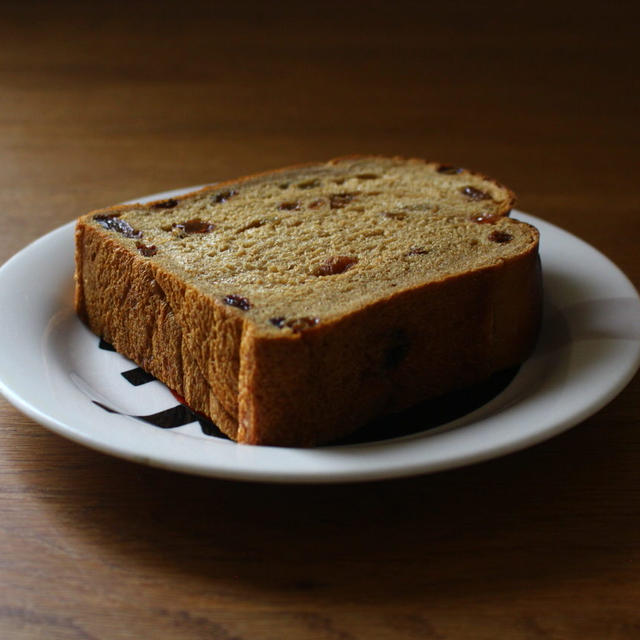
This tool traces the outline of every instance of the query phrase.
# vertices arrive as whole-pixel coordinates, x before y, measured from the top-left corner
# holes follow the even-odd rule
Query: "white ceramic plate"
[[[332,482],[379,479],[430,472],[456,467],[506,454],[552,437],[585,419],[608,403],[629,382],[640,364],[640,302],[632,284],[607,258],[575,236],[532,216],[515,211],[513,216],[533,224],[540,230],[545,293],[545,310],[542,334],[536,351],[500,393],[490,392],[474,410],[434,427],[429,404],[414,412],[385,418],[386,425],[413,433],[400,437],[307,449],[243,446],[212,434],[212,425],[198,422],[159,381],[148,381],[135,365],[115,352],[100,347],[98,339],[76,318],[72,306],[73,276],[73,223],[63,226],[25,248],[0,268],[0,391],[19,409],[54,432],[90,447],[137,462],[200,475],[249,480],[284,482]],[[167,198],[187,190],[152,195],[142,200]]]

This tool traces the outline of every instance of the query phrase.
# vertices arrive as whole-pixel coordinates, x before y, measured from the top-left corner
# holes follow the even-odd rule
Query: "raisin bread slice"
[[[76,309],[85,322],[96,333],[185,398],[190,407],[211,417],[226,434],[241,443],[304,446],[327,442],[350,433],[377,415],[400,410],[424,399],[481,381],[495,372],[521,363],[532,350],[539,328],[541,291],[537,230],[507,216],[515,198],[509,190],[484,176],[444,165],[397,158],[348,157],[321,164],[294,167],[231,181],[181,197],[144,205],[119,206],[90,213],[78,221],[76,235]]]

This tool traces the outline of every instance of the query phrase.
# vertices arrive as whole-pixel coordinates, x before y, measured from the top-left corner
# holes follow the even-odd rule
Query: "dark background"
[[[3,3],[0,31],[2,193],[0,205],[11,221],[33,211],[34,201],[23,205],[24,191],[36,191],[42,199],[38,212],[45,230],[90,208],[169,188],[207,182],[292,163],[357,152],[429,157],[482,170],[515,189],[522,209],[562,223],[606,251],[615,245],[618,229],[637,229],[638,165],[632,151],[640,146],[637,31],[640,15],[637,3],[412,3],[408,2],[142,3],[15,3]],[[629,272],[632,262],[619,255],[620,267]]]
[[[35,238],[89,210],[155,192],[353,152],[425,157],[477,169],[497,178],[517,191],[520,208],[577,234],[613,259],[638,285],[639,144],[638,3],[410,2],[163,3],[3,2],[0,15],[0,263]],[[283,487],[200,479],[141,467],[87,450],[51,434],[0,400],[0,637],[70,639],[149,637],[228,640],[298,638],[350,640],[354,638],[594,639],[640,637],[640,388],[637,377],[607,408],[563,436],[507,458],[438,475],[361,485]]]

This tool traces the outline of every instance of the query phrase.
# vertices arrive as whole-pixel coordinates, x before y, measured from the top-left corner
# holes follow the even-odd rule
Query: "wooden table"
[[[512,2],[482,10],[479,3],[322,3],[158,5],[103,3],[13,3],[0,18],[0,263],[32,240],[88,210],[141,195],[313,159],[362,152],[428,157],[477,168],[504,181],[519,194],[519,207],[569,230],[610,256],[636,284],[640,283],[637,42],[638,9],[623,5],[557,4],[525,9]],[[344,640],[355,638],[600,639],[640,638],[640,378],[636,378],[609,406],[561,437],[505,458],[448,473],[372,484],[329,486],[274,486],[202,479],[146,468],[88,450],[50,433],[0,399],[0,635],[2,639],[203,638],[221,640],[298,638]]]

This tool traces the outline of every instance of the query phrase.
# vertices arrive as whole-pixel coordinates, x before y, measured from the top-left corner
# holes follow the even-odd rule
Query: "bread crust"
[[[539,329],[542,287],[539,265],[537,231],[530,226],[533,240],[529,250],[495,265],[402,290],[301,333],[265,333],[238,310],[204,294],[161,265],[126,249],[105,231],[91,224],[94,215],[120,213],[133,205],[121,205],[92,212],[78,221],[76,232],[76,311],[93,332],[111,342],[114,347],[181,395],[190,407],[210,417],[228,437],[243,443],[288,446],[313,446],[345,435],[378,415],[399,410],[425,399],[478,382],[495,372],[521,363],[532,350]],[[175,199],[180,200],[268,175],[311,167],[312,163],[230,180]],[[501,213],[507,216],[516,198],[509,192]],[[329,161],[335,164],[355,156]]]
[[[218,191],[232,185],[237,185],[263,177],[271,176],[318,166],[317,162],[306,162],[292,165],[271,171],[258,172],[242,177],[215,183],[173,198],[178,202],[191,198],[199,194]],[[509,216],[511,209],[515,206],[517,199],[513,191],[496,180],[481,173],[465,169],[460,169],[461,175],[468,175],[476,177],[493,184],[499,189],[503,190],[507,196],[498,215]],[[164,200],[155,200],[142,205],[138,203],[115,205],[92,211],[79,219],[88,219],[96,215],[105,215],[119,213],[139,207],[152,207]],[[386,156],[352,154],[341,156],[330,160],[325,164],[334,165],[351,160],[365,160],[379,158],[389,160]],[[402,162],[423,164],[431,167],[445,166],[446,163],[425,160],[417,158],[406,159],[399,156],[395,156],[390,159]]]

